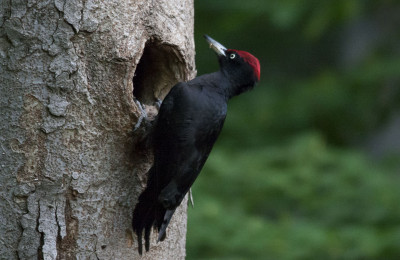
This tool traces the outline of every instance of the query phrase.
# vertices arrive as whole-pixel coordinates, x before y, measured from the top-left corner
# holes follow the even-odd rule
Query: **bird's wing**
[[[162,190],[159,199],[164,198],[164,208],[173,208],[179,205],[181,201],[195,180],[203,166],[214,143],[221,130],[226,114],[226,109],[216,110],[212,101],[205,97],[202,89],[196,85],[189,85],[186,83],[179,83],[172,89],[163,102],[157,119],[154,136],[155,136],[155,160],[156,174]]]

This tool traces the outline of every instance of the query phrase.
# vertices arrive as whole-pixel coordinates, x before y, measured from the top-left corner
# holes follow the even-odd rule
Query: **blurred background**
[[[206,33],[227,47],[251,52],[261,61],[261,80],[254,90],[230,100],[227,119],[222,133],[193,189],[195,207],[188,210],[187,259],[400,259],[400,1],[341,0],[331,1],[309,0],[297,1],[223,0],[197,0],[195,4],[195,24],[196,60],[198,75],[215,71],[218,67],[216,57],[201,36]]]

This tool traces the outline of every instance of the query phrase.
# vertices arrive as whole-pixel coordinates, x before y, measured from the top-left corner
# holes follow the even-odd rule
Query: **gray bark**
[[[147,169],[151,166],[151,152],[134,144],[147,131],[142,126],[133,131],[141,115],[132,93],[147,106],[147,110],[154,111],[152,105],[157,98],[162,99],[176,81],[188,80],[194,76],[193,0],[127,1],[114,0],[100,1],[91,0],[19,1],[0,1],[0,239],[0,259],[138,259],[136,237],[132,234],[131,223],[132,212],[138,196],[144,187]],[[154,233],[151,250],[140,259],[183,259],[185,255],[186,213],[186,203],[182,203],[168,230],[168,237],[164,242],[156,243]]]

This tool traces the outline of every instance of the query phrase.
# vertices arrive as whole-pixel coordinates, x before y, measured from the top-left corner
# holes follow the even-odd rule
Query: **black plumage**
[[[176,84],[165,98],[160,108],[151,137],[154,153],[154,163],[148,174],[147,186],[141,195],[133,213],[133,229],[138,237],[138,250],[142,255],[142,240],[143,234],[145,239],[145,250],[149,250],[151,228],[155,227],[159,233],[158,241],[165,239],[166,229],[172,216],[197,177],[206,161],[213,146],[222,128],[227,112],[227,103],[230,98],[254,87],[260,76],[260,68],[258,60],[246,51],[228,50],[217,42],[207,36],[207,40],[218,55],[221,69],[217,72],[200,76],[190,81]]]

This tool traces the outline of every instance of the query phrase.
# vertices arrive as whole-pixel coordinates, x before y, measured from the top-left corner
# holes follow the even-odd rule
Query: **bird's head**
[[[260,79],[260,64],[258,59],[251,54],[245,51],[230,49],[225,48],[224,46],[207,35],[204,35],[211,48],[215,51],[218,56],[221,71],[231,82],[234,88],[234,93],[233,91],[232,96],[237,95],[245,91],[252,89],[255,85]]]

